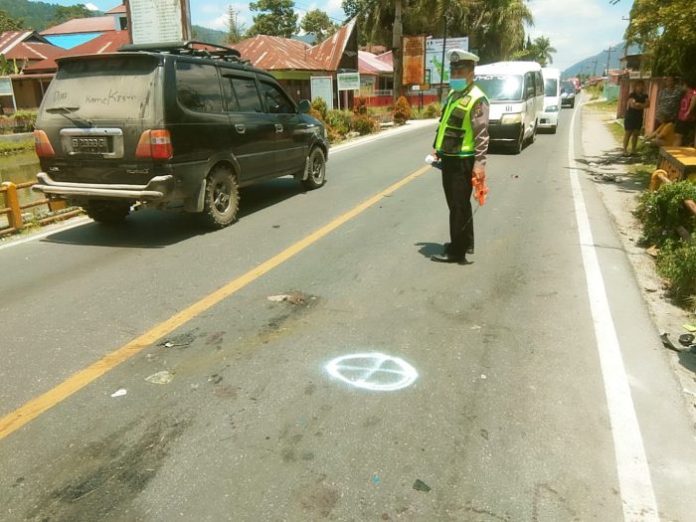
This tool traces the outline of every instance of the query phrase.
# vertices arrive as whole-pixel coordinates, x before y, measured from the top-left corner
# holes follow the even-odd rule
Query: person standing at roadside
[[[660,125],[672,122],[676,120],[679,111],[683,90],[677,83],[674,77],[667,77],[664,86],[660,91],[658,96],[656,117]]]
[[[445,250],[443,254],[434,255],[430,258],[435,262],[468,264],[466,255],[474,252],[474,229],[471,199],[474,178],[481,183],[485,180],[486,158],[489,140],[488,128],[489,102],[484,92],[474,84],[475,64],[479,61],[479,57],[472,53],[458,49],[449,50],[451,75],[450,86],[451,91],[445,104],[437,131],[434,146],[434,153],[442,162],[442,181],[449,212],[450,243],[445,245]]]
[[[628,104],[624,119],[624,124],[625,132],[623,142],[623,152],[624,156],[629,155],[628,148],[630,140],[632,149],[630,154],[635,154],[637,145],[637,141],[643,126],[643,120],[644,110],[649,106],[648,97],[644,92],[644,83],[640,80],[634,83],[633,89],[629,95]]]
[[[680,107],[676,123],[676,133],[678,136],[678,146],[686,146],[691,133],[696,127],[696,82],[687,82],[687,87],[681,99]]]

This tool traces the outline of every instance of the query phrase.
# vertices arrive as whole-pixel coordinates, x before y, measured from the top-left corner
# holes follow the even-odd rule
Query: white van
[[[543,68],[542,73],[544,81],[544,108],[539,120],[539,129],[549,129],[552,133],[556,133],[561,105],[560,79],[561,75],[560,70],[552,68]]]
[[[489,98],[490,106],[489,134],[492,142],[500,142],[511,145],[517,153],[521,151],[526,140],[533,142],[537,133],[538,121],[543,109],[544,99],[544,85],[541,66],[535,62],[499,62],[476,67],[476,83]]]

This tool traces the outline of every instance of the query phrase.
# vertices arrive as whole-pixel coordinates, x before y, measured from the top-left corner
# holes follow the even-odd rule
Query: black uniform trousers
[[[450,236],[451,240],[447,253],[455,257],[462,257],[474,251],[474,229],[471,199],[472,191],[472,173],[475,157],[459,157],[442,155],[442,178],[444,191],[449,211]]]

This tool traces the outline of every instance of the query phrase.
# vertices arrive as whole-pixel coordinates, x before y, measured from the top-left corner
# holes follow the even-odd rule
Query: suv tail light
[[[171,136],[169,130],[157,129],[150,129],[143,132],[138,143],[135,154],[137,158],[148,158],[162,160],[167,160],[172,158],[173,154],[173,147],[171,141]]]
[[[55,156],[55,152],[45,132],[41,130],[35,130],[33,134],[34,134],[35,147],[36,153],[38,157],[51,157]]]

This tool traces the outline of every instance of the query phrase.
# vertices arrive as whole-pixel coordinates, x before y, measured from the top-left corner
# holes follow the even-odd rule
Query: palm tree
[[[532,45],[535,53],[537,61],[543,66],[553,63],[553,59],[552,54],[558,51],[552,46],[549,38],[544,36],[540,36],[535,39]]]

